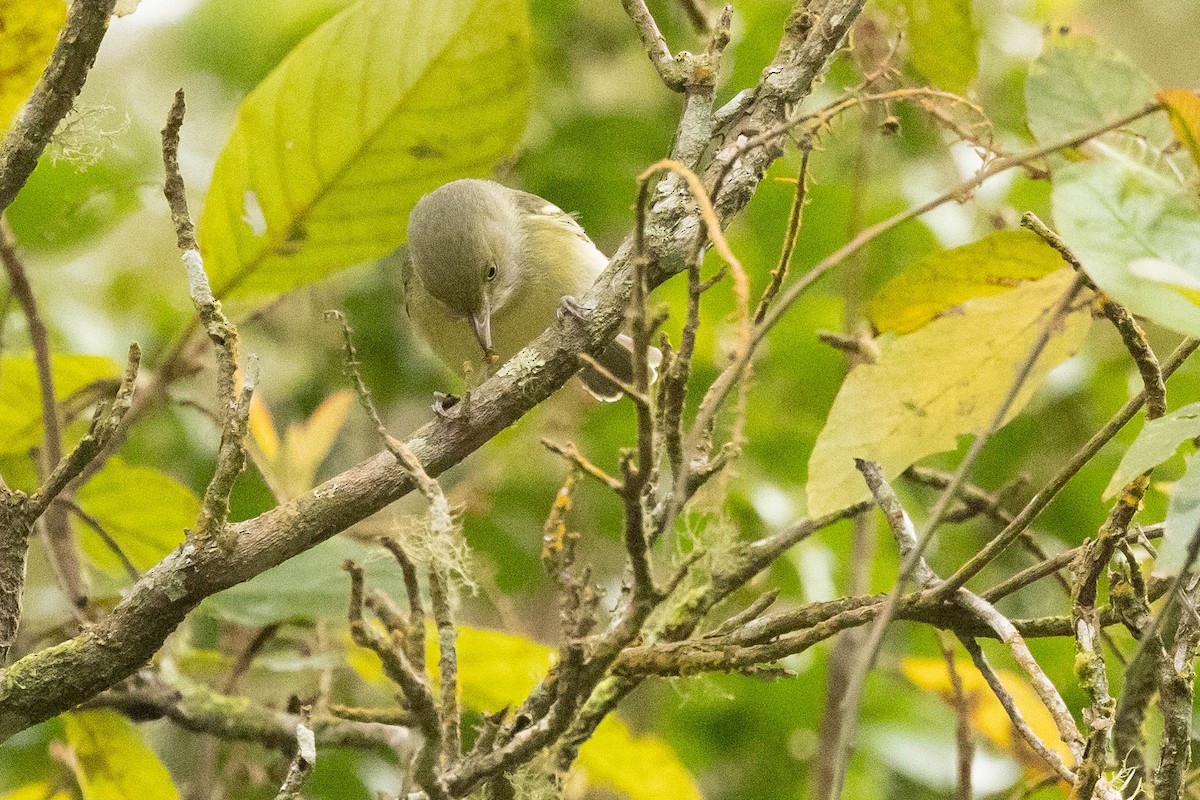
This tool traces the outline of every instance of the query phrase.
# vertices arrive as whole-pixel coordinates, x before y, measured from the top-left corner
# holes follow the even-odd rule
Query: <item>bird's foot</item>
[[[559,320],[569,317],[572,317],[578,320],[583,320],[595,310],[595,306],[583,304],[572,295],[564,295],[561,299],[556,313]]]
[[[439,392],[434,392],[434,402],[432,405],[432,409],[436,415],[444,419],[453,420],[460,418],[463,412],[463,408],[466,404],[463,399],[456,395]]]

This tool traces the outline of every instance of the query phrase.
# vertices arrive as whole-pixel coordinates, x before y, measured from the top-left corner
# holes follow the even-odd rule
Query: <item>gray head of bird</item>
[[[461,179],[444,185],[421,198],[410,214],[408,232],[408,253],[414,270],[426,291],[455,315],[470,320],[479,343],[487,356],[492,353],[491,319],[508,302],[520,280],[520,220],[518,210],[505,187],[487,180]]]

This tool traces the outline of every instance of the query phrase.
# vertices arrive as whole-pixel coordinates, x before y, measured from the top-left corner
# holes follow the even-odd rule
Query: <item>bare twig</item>
[[[600,468],[581,454],[574,443],[561,444],[544,437],[541,442],[547,449],[567,460],[583,472],[619,494],[623,490],[621,481],[605,472]]]
[[[1140,373],[1147,398],[1147,419],[1156,419],[1166,413],[1166,389],[1160,364],[1144,332],[1129,311],[1101,292],[1097,297],[1101,311],[1117,330]],[[1035,233],[1059,253],[1065,262],[1082,275],[1086,274],[1082,264],[1058,235],[1051,230],[1032,212],[1026,212],[1022,217],[1021,225]]]
[[[351,576],[351,587],[348,617],[352,637],[356,644],[370,649],[380,658],[385,674],[399,686],[425,740],[414,762],[414,777],[423,790],[434,800],[447,800],[448,796],[437,770],[437,761],[442,748],[442,729],[438,709],[427,681],[407,660],[402,647],[396,646],[363,619],[363,571],[351,561],[345,561],[343,567]]]
[[[222,432],[214,473],[206,488],[196,526],[198,536],[216,537],[225,527],[229,511],[229,499],[235,481],[245,465],[245,440],[248,430],[249,406],[256,377],[253,365],[238,387],[238,331],[224,313],[214,296],[206,273],[188,208],[185,188],[178,162],[179,136],[185,113],[184,93],[181,88],[176,94],[162,133],[162,147],[165,175],[164,189],[189,282],[190,294],[201,321],[214,347],[218,370],[217,382]]]
[[[140,574],[118,543],[104,528],[96,518],[86,512],[73,501],[59,496],[53,503],[63,505],[92,531],[117,558],[129,578],[135,582],[140,579]]]
[[[288,772],[276,796],[276,800],[298,800],[303,783],[316,764],[316,748],[314,732],[308,727],[312,709],[307,705],[301,709],[299,722],[296,729],[296,752],[290,764]]]
[[[0,214],[0,260],[8,276],[11,292],[21,307],[26,319],[39,385],[43,426],[43,434],[40,452],[40,477],[45,480],[62,459],[62,434],[56,400],[50,347],[47,328],[39,312],[38,305],[6,219]],[[88,603],[88,588],[73,532],[63,508],[48,507],[40,521],[40,532],[61,590],[73,609],[83,609]]]
[[[434,568],[429,570],[429,580],[431,607],[439,638],[440,717],[442,733],[442,762],[447,768],[457,762],[461,755],[461,715],[458,699],[458,666],[456,644],[456,633],[447,583],[444,575]]]
[[[939,640],[951,686],[951,704],[955,712],[956,722],[955,730],[957,749],[957,800],[972,800],[972,786],[971,777],[974,752],[971,727],[971,702],[965,693],[962,678],[957,669],[953,638],[941,633]]]

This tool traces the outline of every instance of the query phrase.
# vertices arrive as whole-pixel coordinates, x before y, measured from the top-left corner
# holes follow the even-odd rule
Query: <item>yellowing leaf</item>
[[[67,743],[74,750],[76,775],[84,800],[177,800],[179,796],[169,773],[142,738],[136,726],[125,717],[112,711],[86,711],[64,714]]]
[[[963,683],[963,692],[970,704],[972,725],[998,748],[1030,763],[1030,755],[1014,731],[1011,720],[981,673],[970,659],[961,658],[955,660],[955,670]],[[1067,764],[1074,758],[1060,737],[1053,719],[1034,691],[1020,675],[998,668],[997,675],[1001,684],[1014,699],[1014,703],[1039,739],[1062,756]],[[921,688],[937,693],[948,702],[952,702],[953,690],[945,660],[941,658],[905,657],[901,663],[901,670],[908,679]],[[1045,767],[1039,759],[1035,765]]]
[[[453,178],[485,175],[517,145],[526,124],[531,66],[528,12],[525,0],[361,0],[325,23],[298,45],[243,103],[232,136],[218,160],[199,227],[206,265],[216,294],[278,292],[316,281],[340,269],[379,258],[404,241],[409,210],[422,195]]]
[[[973,23],[971,0],[903,0],[908,19],[906,38],[910,51],[910,60],[918,72],[935,84],[949,91],[957,93],[963,92],[975,77],[978,66],[978,47],[979,35]]]
[[[0,361],[0,453],[23,453],[40,443],[43,435],[39,384],[33,356],[4,355]],[[51,369],[54,379],[56,401],[60,402],[81,389],[98,380],[117,378],[120,369],[113,360],[103,356],[54,354],[51,358]]]
[[[918,331],[884,345],[879,363],[858,365],[844,381],[813,450],[809,463],[808,514],[813,517],[832,513],[871,497],[853,459],[859,458],[878,462],[889,479],[927,455],[956,448],[959,435],[977,434],[988,426],[1013,382],[1018,365],[1022,364],[1075,275],[1067,268],[994,297],[972,299],[963,304],[960,314],[942,317]],[[1077,351],[1092,324],[1087,309],[1070,313],[1050,339],[1005,419],[1010,420],[1023,408],[1048,371]]]
[[[252,395],[248,418],[248,427],[252,443],[259,451],[257,455],[261,456],[260,469],[264,466],[273,466],[277,459],[280,446],[280,439],[270,411],[258,393]]]
[[[700,800],[701,796],[692,777],[669,746],[656,736],[634,734],[624,722],[610,715],[597,728],[593,736],[581,748],[574,768],[583,772],[589,784],[603,787],[621,793],[634,800]]]
[[[594,736],[580,749],[576,767],[584,772],[589,784],[622,794],[634,800],[691,800],[700,796],[688,772],[668,745],[655,735],[634,735],[622,721],[610,716],[597,729]],[[497,631],[459,625],[457,645],[459,688],[464,705],[483,712],[492,712],[521,703],[554,663],[556,650],[526,638]],[[351,645],[347,653],[347,662],[364,680],[377,685],[386,685],[386,679],[378,658],[371,650]],[[428,656],[432,678],[437,679],[436,629],[431,625],[427,627]]]
[[[76,501],[83,510],[95,519],[140,572],[157,563],[184,540],[184,529],[195,523],[199,509],[199,502],[189,489],[171,477],[154,469],[131,466],[115,455],[77,492]],[[119,559],[94,531],[79,523],[77,527],[81,548],[93,565],[110,574],[123,576],[125,572]]]
[[[66,16],[66,3],[61,0],[0,0],[0,135],[7,131],[19,110],[29,97],[49,59]]]
[[[326,398],[307,420],[289,425],[281,442],[270,411],[258,395],[252,399],[249,420],[252,446],[250,454],[276,497],[281,501],[298,496],[310,490],[315,485],[317,470],[328,455],[345,423],[354,395],[348,391],[338,391]]]
[[[1170,121],[1175,137],[1188,151],[1196,163],[1200,166],[1200,95],[1193,91],[1181,89],[1165,89],[1158,92],[1155,97],[1167,107]]]
[[[0,800],[72,800],[71,794],[61,788],[56,789],[47,783],[42,782],[27,785],[0,795]]]
[[[298,495],[314,487],[317,469],[329,453],[346,420],[348,412],[355,398],[351,392],[343,390],[333,393],[318,406],[306,421],[289,425],[284,441],[284,450],[289,483]]]
[[[1028,281],[1040,279],[1064,266],[1061,256],[1034,233],[1024,230],[1008,230],[994,233],[968,245],[929,254],[917,260],[907,269],[886,283],[869,303],[868,314],[875,329],[881,333],[911,333],[949,309],[971,298],[998,294]]]

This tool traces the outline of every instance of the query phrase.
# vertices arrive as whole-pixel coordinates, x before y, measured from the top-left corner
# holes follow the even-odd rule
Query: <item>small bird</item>
[[[457,371],[469,362],[497,359],[505,362],[552,324],[561,307],[573,308],[573,298],[584,296],[609,261],[572,217],[544,198],[487,180],[463,179],[445,184],[421,198],[409,217],[407,257],[402,276],[406,311],[420,333],[448,366]],[[596,359],[616,377],[629,382],[632,374],[632,339],[623,333]],[[596,398],[610,402],[620,398],[622,390],[595,370],[586,367],[579,377]],[[652,347],[647,355],[653,377],[662,353]]]

